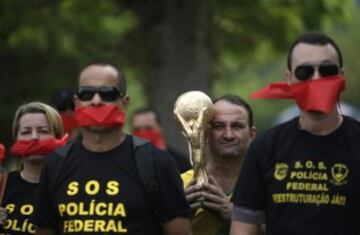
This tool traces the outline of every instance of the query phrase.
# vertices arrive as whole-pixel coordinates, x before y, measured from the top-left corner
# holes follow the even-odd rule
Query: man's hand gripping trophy
[[[206,139],[209,129],[209,123],[213,115],[213,104],[210,98],[202,92],[198,91],[190,91],[179,96],[175,103],[174,112],[174,117],[179,123],[182,129],[182,133],[185,137],[188,143],[190,159],[192,165],[194,169],[194,176],[197,185],[202,185],[208,181],[208,176],[206,170],[206,157],[204,152]]]

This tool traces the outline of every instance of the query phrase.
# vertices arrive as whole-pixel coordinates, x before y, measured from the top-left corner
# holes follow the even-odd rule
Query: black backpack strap
[[[68,155],[73,146],[73,142],[70,142],[64,146],[61,147],[56,149],[54,152],[54,153],[63,158],[66,158]]]
[[[74,143],[70,142],[66,144],[66,145],[59,148],[54,151],[49,158],[48,164],[49,168],[49,188],[52,189],[55,187],[61,171],[63,167],[65,160],[71,151],[73,147]]]
[[[133,151],[136,165],[141,179],[146,189],[153,206],[156,211],[158,204],[159,187],[152,155],[151,152],[151,145],[149,141],[140,138],[135,136],[132,136],[133,147]]]

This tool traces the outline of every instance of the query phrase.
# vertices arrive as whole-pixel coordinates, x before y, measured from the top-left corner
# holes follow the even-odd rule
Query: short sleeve
[[[155,162],[156,171],[159,182],[159,190],[160,194],[158,211],[159,213],[159,218],[162,223],[166,222],[174,218],[179,217],[184,217],[186,218],[190,216],[190,208],[186,200],[182,182],[178,169],[174,161],[170,155],[166,152],[154,149],[153,151]]]
[[[266,198],[265,187],[262,175],[260,164],[260,160],[266,157],[264,151],[264,147],[262,139],[256,139],[250,146],[247,153],[237,182],[234,190],[234,194],[232,200],[235,206],[246,208],[253,210],[264,210],[266,205]]]

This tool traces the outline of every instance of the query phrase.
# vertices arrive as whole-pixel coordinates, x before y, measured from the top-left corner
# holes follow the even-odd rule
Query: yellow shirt
[[[191,222],[192,226],[193,235],[228,235],[229,233],[229,224],[224,221],[219,215],[209,210],[205,210],[201,208],[199,208],[195,213],[193,217]],[[183,181],[184,187],[186,187],[192,179],[194,174],[194,170],[190,170],[180,175]],[[232,197],[232,193],[231,195],[228,195],[228,197]]]

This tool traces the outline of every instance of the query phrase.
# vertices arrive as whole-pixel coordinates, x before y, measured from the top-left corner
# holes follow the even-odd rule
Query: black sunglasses
[[[77,92],[77,94],[78,98],[82,101],[88,101],[92,100],[94,96],[97,92],[103,101],[107,102],[111,102],[115,101],[118,97],[123,97],[123,95],[119,90],[118,88],[114,87],[109,87],[105,86],[101,87],[85,86],[80,86]]]
[[[324,64],[316,65],[312,65],[308,64],[300,65],[296,67],[294,72],[295,76],[298,80],[303,81],[310,79],[313,75],[315,71],[316,66],[317,68],[319,73],[322,77],[326,77],[336,75],[340,74],[339,73],[339,68],[336,64],[328,63],[322,63]]]

